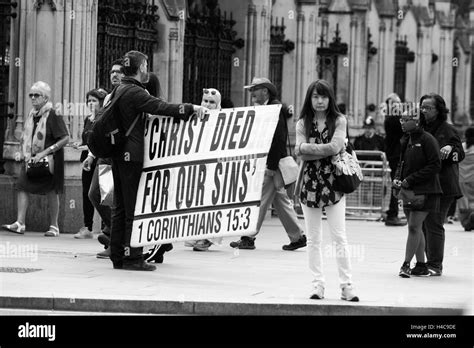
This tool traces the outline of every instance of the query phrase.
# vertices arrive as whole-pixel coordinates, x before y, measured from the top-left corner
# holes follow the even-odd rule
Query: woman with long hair
[[[335,190],[333,186],[335,169],[331,160],[333,156],[345,150],[347,138],[347,119],[338,109],[332,87],[324,80],[316,80],[308,87],[301,114],[296,126],[296,139],[295,152],[302,159],[300,177],[296,185],[295,193],[299,195],[306,225],[309,266],[313,276],[311,299],[324,299],[325,281],[323,273],[322,246],[322,220],[323,208],[326,213],[335,251],[338,268],[340,286],[342,291],[341,299],[356,302],[360,299],[355,295],[352,283],[351,265],[346,235],[345,212],[346,203],[344,194]]]

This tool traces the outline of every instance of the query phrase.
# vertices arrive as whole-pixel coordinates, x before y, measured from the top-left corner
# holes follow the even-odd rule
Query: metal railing
[[[346,195],[346,214],[348,218],[372,219],[377,220],[381,219],[388,207],[390,201],[391,187],[390,168],[384,152],[380,151],[369,151],[355,150],[356,154],[358,158],[362,171],[364,177],[358,189],[352,193]]]

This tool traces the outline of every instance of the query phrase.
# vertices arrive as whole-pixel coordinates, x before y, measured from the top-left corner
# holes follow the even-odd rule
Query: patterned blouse
[[[313,208],[321,208],[338,203],[343,196],[343,193],[333,190],[332,185],[334,181],[334,167],[331,161],[332,155],[319,160],[311,161],[307,161],[304,170],[300,198],[301,202],[307,206]],[[310,132],[310,142],[317,144],[325,144],[330,142],[327,126],[326,125],[321,133],[318,130],[317,122],[313,121],[312,128]]]

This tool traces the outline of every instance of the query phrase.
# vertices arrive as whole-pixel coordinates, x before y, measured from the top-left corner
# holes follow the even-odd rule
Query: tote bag
[[[334,174],[335,180],[333,184],[333,189],[340,192],[347,193],[352,193],[358,188],[360,184],[363,179],[363,175],[359,164],[356,156],[354,152],[350,153],[344,149],[342,152],[332,157],[331,161],[334,166],[335,171]]]

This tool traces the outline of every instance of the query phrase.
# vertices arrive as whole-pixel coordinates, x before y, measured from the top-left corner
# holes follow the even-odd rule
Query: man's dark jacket
[[[271,170],[277,170],[280,159],[287,156],[286,144],[287,140],[288,133],[287,122],[285,115],[285,113],[282,108],[279,115],[279,120],[272,141],[271,147],[268,154],[267,161],[267,168]],[[281,104],[281,102],[276,99],[272,99],[266,104],[268,105]]]
[[[122,159],[135,162],[143,162],[144,154],[144,136],[145,118],[141,116],[144,112],[153,115],[158,115],[171,116],[182,119],[186,121],[194,113],[192,104],[170,104],[161,99],[152,96],[145,90],[145,86],[135,79],[128,77],[123,77],[118,88],[117,93],[124,88],[128,89],[120,98],[118,102],[118,107],[121,123],[124,130],[128,130],[137,116],[140,115],[124,146],[123,150],[116,158]]]
[[[410,137],[407,133],[401,140],[401,149],[402,153],[397,174],[401,172],[401,176],[398,176],[400,180],[405,180],[409,183],[409,188],[414,190],[415,194],[441,194],[442,192],[438,174],[441,168],[440,158],[438,145],[436,140],[432,135],[420,128],[411,133],[411,145],[409,142]]]
[[[465,155],[460,138],[455,129],[445,121],[436,120],[430,123],[427,123],[424,127],[425,130],[434,136],[438,143],[440,149],[449,144],[453,148],[448,158],[441,161],[442,165],[441,170],[439,174],[441,187],[443,191],[443,195],[458,198],[462,197],[462,193],[459,184],[459,170],[458,163],[464,159]]]

